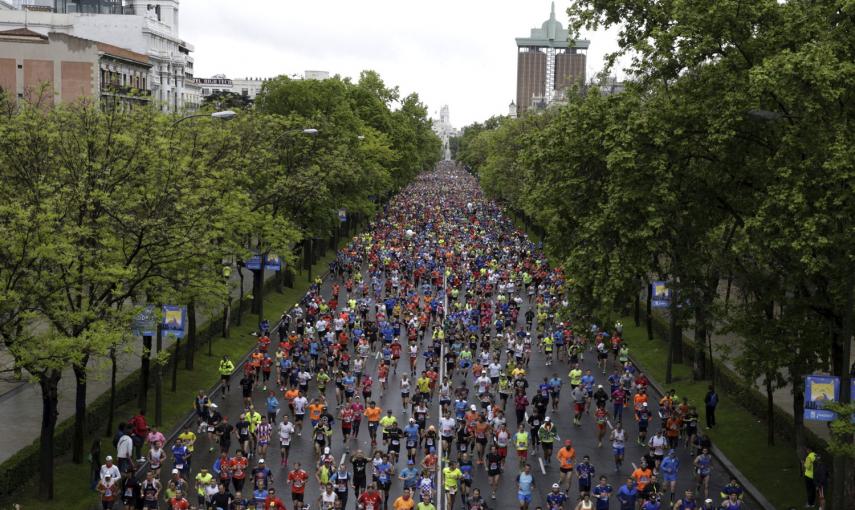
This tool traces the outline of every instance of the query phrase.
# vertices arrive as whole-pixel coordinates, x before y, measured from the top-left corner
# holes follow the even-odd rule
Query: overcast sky
[[[516,37],[528,36],[531,28],[540,26],[549,16],[550,0],[300,0],[181,0],[180,30],[182,38],[195,46],[195,77],[207,77],[221,73],[231,77],[271,77],[281,75],[303,74],[304,70],[322,70],[356,79],[363,68],[377,70],[388,85],[398,85],[403,93],[417,92],[433,117],[444,103],[449,105],[452,125],[459,127],[499,114],[507,114],[509,104],[516,96]],[[589,78],[601,68],[603,54],[616,49],[614,31],[585,35],[592,41],[588,54],[587,73]],[[556,0],[556,16],[566,29],[568,0]]]

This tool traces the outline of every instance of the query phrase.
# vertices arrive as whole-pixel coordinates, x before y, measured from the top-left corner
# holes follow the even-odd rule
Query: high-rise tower
[[[520,115],[533,106],[548,105],[569,85],[584,82],[586,71],[586,52],[591,42],[584,40],[570,40],[568,31],[556,19],[554,1],[549,19],[543,23],[541,27],[532,29],[529,37],[515,39],[518,49],[517,98],[516,103]]]

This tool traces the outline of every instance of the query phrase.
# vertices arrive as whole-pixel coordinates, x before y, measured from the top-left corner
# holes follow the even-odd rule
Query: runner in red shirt
[[[244,485],[248,463],[247,459],[243,456],[241,451],[237,450],[234,457],[229,461],[229,470],[231,471],[232,481],[236,492],[242,491]]]
[[[380,510],[382,501],[382,498],[376,488],[376,484],[372,483],[368,486],[367,490],[360,495],[357,502],[362,505],[363,510]]]
[[[167,502],[169,506],[169,510],[187,510],[191,507],[187,499],[183,497],[182,491],[176,491],[176,495]]]
[[[294,466],[294,469],[288,474],[288,483],[291,487],[291,492],[292,502],[296,502],[298,501],[302,503],[304,500],[305,487],[309,477],[308,473],[301,469],[301,465],[298,461]]]

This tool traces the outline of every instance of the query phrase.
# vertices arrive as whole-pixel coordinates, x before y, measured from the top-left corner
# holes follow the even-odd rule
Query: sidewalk
[[[25,373],[23,382],[18,383],[7,381],[0,384],[0,405],[4,411],[0,415],[0,429],[3,433],[0,437],[0,462],[4,462],[22,448],[30,444],[39,438],[42,415],[41,391],[38,384],[29,382]],[[90,361],[88,374],[87,405],[110,390],[110,378],[111,364],[108,358],[98,358]],[[73,371],[70,367],[64,371],[59,386],[58,424],[74,415],[75,399],[75,380]],[[133,350],[120,352],[117,358],[117,381],[120,381],[139,368],[142,348],[142,341],[136,340],[131,345]],[[200,327],[207,322],[211,314],[209,310],[198,310],[198,323]],[[252,277],[244,277],[244,294],[252,294]],[[0,366],[8,365],[11,361],[8,353],[0,350]],[[169,339],[163,338],[164,348],[168,348],[174,342]],[[232,277],[235,282],[239,281],[238,272],[234,271]],[[274,272],[265,272],[265,280],[274,276]],[[239,297],[239,288],[233,291],[233,298]],[[203,350],[205,346],[198,346],[199,350]]]
[[[713,353],[716,364],[721,364],[738,374],[734,360],[740,353],[742,339],[733,334],[721,335],[713,334],[711,338]],[[793,401],[792,386],[788,384],[775,390],[773,396],[774,403],[789,416],[793,416]],[[823,422],[805,421],[804,426],[824,440],[830,440],[830,432],[827,424]],[[765,395],[765,388],[762,380],[758,379],[753,386],[763,395]],[[695,332],[691,329],[684,329],[684,335],[695,341]],[[724,358],[719,354],[723,352],[729,352],[728,356]],[[855,354],[849,364],[855,360]],[[781,368],[782,372],[786,369]]]

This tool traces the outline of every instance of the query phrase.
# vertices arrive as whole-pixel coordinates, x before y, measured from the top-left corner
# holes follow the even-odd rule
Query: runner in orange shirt
[[[646,486],[650,483],[653,472],[647,465],[646,461],[642,460],[641,465],[634,470],[631,476],[636,482],[637,488],[639,492],[643,491]]]
[[[372,400],[362,413],[368,419],[368,429],[372,444],[372,446],[376,445],[376,433],[379,426],[379,421],[382,414],[382,409],[376,406],[376,402]]]
[[[576,453],[571,440],[568,439],[564,441],[564,447],[560,448],[557,453],[556,456],[560,463],[560,476],[559,485],[563,488],[566,482],[567,491],[571,488],[574,469],[575,457]]]
[[[313,429],[317,426],[318,422],[320,422],[321,416],[326,406],[320,402],[318,398],[314,398],[312,402],[308,407],[308,412],[310,421]]]

